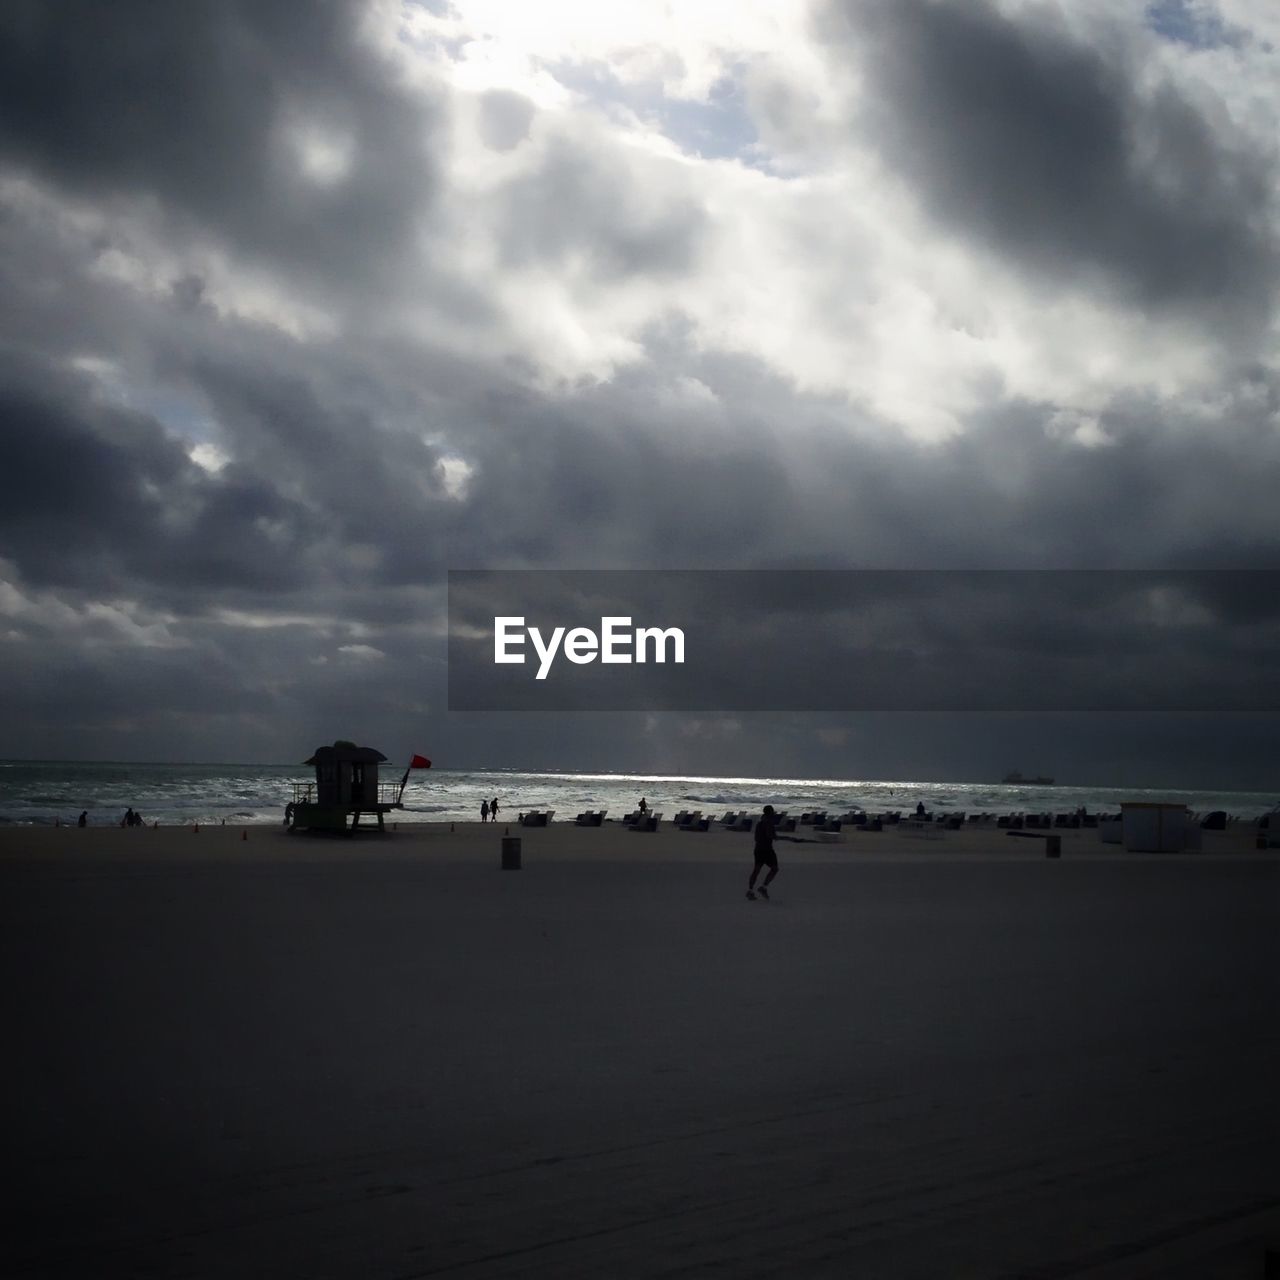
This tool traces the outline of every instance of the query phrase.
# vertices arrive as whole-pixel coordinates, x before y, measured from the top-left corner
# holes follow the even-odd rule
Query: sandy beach
[[[1124,855],[1087,830],[1064,832],[1062,859],[1046,859],[1042,842],[971,829],[928,841],[897,831],[779,847],[783,868],[770,903],[743,900],[750,836],[520,828],[523,870],[500,871],[500,828],[443,824],[348,840],[289,836],[277,829],[9,829],[0,834],[8,1124],[6,1274],[17,1276],[794,1276],[983,1277],[1260,1276],[1264,1245],[1280,1245],[1278,1144],[1279,855],[1255,851],[1247,831],[1209,832],[1199,855]]]

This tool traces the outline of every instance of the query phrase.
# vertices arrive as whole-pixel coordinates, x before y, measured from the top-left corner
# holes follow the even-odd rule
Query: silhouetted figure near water
[[[926,812],[922,801],[918,801],[915,812],[918,817],[924,817]]]
[[[647,800],[645,797],[641,797],[638,806],[638,811],[643,815],[647,813],[648,807]]]
[[[87,811],[82,811],[78,820],[78,826],[82,828],[86,827],[88,823]]]
[[[499,807],[498,800],[495,796],[490,802],[490,820],[496,823],[498,816]]]
[[[488,801],[484,799],[481,806],[481,817],[482,823],[487,822],[489,818],[490,808]]]
[[[768,873],[759,888],[759,896],[769,899],[768,886],[778,873],[778,861],[773,845],[775,830],[774,815],[776,810],[770,805],[765,805],[761,818],[756,824],[754,834],[754,865],[749,879],[746,897],[751,900],[757,899],[756,882],[762,868],[769,867]]]

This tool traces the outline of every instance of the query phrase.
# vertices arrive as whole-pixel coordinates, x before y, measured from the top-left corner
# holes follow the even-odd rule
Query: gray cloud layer
[[[9,160],[91,200],[145,194],[158,201],[167,219],[190,220],[248,256],[322,276],[332,285],[365,290],[389,283],[419,219],[429,209],[435,180],[431,155],[437,114],[399,90],[357,35],[358,5],[344,1],[314,7],[303,18],[296,6],[276,0],[103,6],[88,0],[53,7],[21,1],[0,13],[0,75],[4,109],[0,117],[0,146]],[[323,192],[297,177],[281,136],[294,116],[315,118],[326,132],[350,140],[352,179]]]
[[[1273,146],[1263,151],[1165,79],[1151,85],[1135,55],[1123,47],[1089,44],[1070,34],[1048,7],[1016,22],[984,2],[954,6],[931,0],[848,0],[834,7],[825,29],[855,45],[868,108],[856,125],[890,166],[904,175],[930,214],[999,255],[1014,255],[1045,275],[1127,293],[1144,309],[1181,308],[1246,325],[1265,322],[1272,308],[1277,269]]]
[[[858,403],[797,386],[762,357],[711,341],[675,304],[680,289],[717,251],[721,212],[696,184],[651,191],[624,151],[564,127],[518,175],[473,205],[498,229],[491,289],[456,269],[459,196],[448,188],[449,130],[466,107],[444,84],[411,83],[362,32],[358,5],[325,5],[300,22],[294,5],[7,5],[0,17],[0,284],[0,420],[8,494],[0,510],[0,627],[8,675],[0,753],[284,758],[338,735],[404,741],[458,763],[656,763],[657,740],[677,767],[819,771],[812,728],[846,720],[779,721],[752,741],[650,731],[633,720],[505,723],[499,760],[489,722],[444,717],[443,581],[448,567],[1280,567],[1276,368],[1266,353],[1222,358],[1210,394],[1181,409],[1139,384],[1091,411],[1109,444],[1087,448],[1055,428],[1056,401],[992,389],[949,441],[913,442]],[[827,63],[863,67],[869,108],[846,131],[878,154],[946,233],[1000,252],[1037,288],[1080,282],[1209,329],[1260,325],[1270,309],[1275,269],[1269,159],[1171,85],[1135,87],[1131,49],[1088,46],[1034,9],[1015,22],[986,7],[911,2],[828,9],[819,21]],[[641,355],[603,380],[535,377],[497,329],[500,286],[516,274],[561,279],[576,271],[609,298],[635,287],[671,292],[670,312],[634,335]],[[983,753],[939,726],[934,747],[892,721],[828,759],[833,770],[964,770]],[[491,152],[515,155],[538,132],[540,111],[520,94],[488,95],[475,108]],[[299,174],[294,133],[315,127],[341,180]],[[988,730],[987,767],[1008,767],[1009,726]],[[1259,603],[1227,577],[1217,606],[1247,611]],[[1159,768],[1197,768],[1194,743],[1178,758],[1166,733]],[[310,329],[270,318],[295,306],[330,316]],[[1088,734],[1063,729],[1063,753],[1088,763]],[[219,469],[194,460],[201,440],[230,459]],[[538,332],[537,294],[520,320]],[[765,269],[744,255],[734,274]],[[444,327],[412,328],[420,311]]]

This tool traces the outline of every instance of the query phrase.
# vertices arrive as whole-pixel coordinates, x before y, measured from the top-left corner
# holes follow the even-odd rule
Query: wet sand
[[[7,1136],[5,1273],[20,1276],[629,1276],[1260,1276],[1263,1243],[1280,1244],[1280,1033],[1280,854],[1254,852],[1246,832],[1209,833],[1200,855],[1125,855],[1087,831],[1065,833],[1061,860],[1003,832],[855,835],[834,844],[779,844],[783,868],[771,903],[743,900],[750,836],[519,828],[524,869],[499,871],[499,828],[457,824],[347,840],[288,836],[278,828],[0,831]]]

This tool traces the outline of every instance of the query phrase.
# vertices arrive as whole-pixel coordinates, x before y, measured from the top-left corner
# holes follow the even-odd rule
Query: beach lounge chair
[[[638,816],[638,820],[629,826],[629,830],[636,832],[657,832],[662,815],[660,812],[650,812],[646,814]]]
[[[607,810],[602,810],[598,811],[586,811],[576,816],[575,825],[586,827],[599,827],[603,825],[604,820]]]
[[[554,815],[555,810],[540,811],[535,810],[525,813],[521,825],[528,828],[547,827]]]

